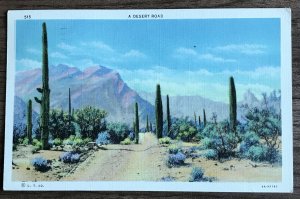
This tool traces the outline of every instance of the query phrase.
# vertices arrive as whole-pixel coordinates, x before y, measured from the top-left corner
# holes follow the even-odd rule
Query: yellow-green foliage
[[[33,138],[32,143],[34,147],[35,148],[31,151],[34,153],[42,149],[42,142],[38,141],[40,140],[34,139]]]
[[[171,142],[171,138],[167,137],[163,137],[165,138],[160,138],[159,140],[159,144],[170,144]]]
[[[130,138],[127,138],[122,141],[121,142],[122,145],[130,145],[131,143],[131,142]]]
[[[180,150],[181,150],[179,146],[175,144],[173,144],[169,146],[168,149],[169,153],[172,154],[178,154],[176,153],[180,152]]]

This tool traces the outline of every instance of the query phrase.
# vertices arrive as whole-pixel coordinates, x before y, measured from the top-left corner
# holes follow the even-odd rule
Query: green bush
[[[218,155],[215,150],[208,150],[204,155],[205,158],[209,160],[217,160],[218,159]]]
[[[94,141],[90,138],[87,138],[83,139],[83,142],[85,145],[88,144],[88,143]]]
[[[202,140],[202,144],[204,148],[214,150],[217,154],[219,160],[223,158],[227,158],[231,156],[235,155],[235,150],[237,146],[238,142],[238,139],[235,133],[231,132],[229,124],[227,121],[226,121],[211,125],[207,125],[204,130],[204,133],[206,128],[207,128],[211,129],[209,133],[207,133],[207,137]]]
[[[84,144],[84,142],[81,138],[77,137],[73,140],[73,146],[83,146]]]
[[[121,142],[122,145],[130,145],[131,143],[131,142],[130,138],[127,138],[122,141]]]
[[[59,138],[55,138],[53,141],[53,145],[58,146],[62,145],[62,140]]]
[[[70,135],[72,136],[68,136],[70,137],[64,140],[63,141],[63,145],[73,145],[73,144],[75,137],[74,135]]]
[[[206,181],[206,179],[204,177],[204,170],[202,168],[198,167],[194,167],[192,170],[190,180],[188,181],[193,182]]]
[[[169,146],[168,149],[169,154],[177,154],[177,153],[182,151],[180,147],[177,145],[173,144]]]
[[[38,150],[41,150],[42,148],[42,144],[39,140],[35,139],[33,139],[32,143],[34,147]]]
[[[29,143],[29,139],[27,137],[23,139],[22,144],[24,145],[28,145]]]
[[[94,141],[97,137],[99,132],[105,131],[106,127],[106,118],[108,113],[104,110],[99,109],[89,106],[88,106],[81,109],[76,110],[75,115],[75,121],[78,125],[82,138],[92,138]]]
[[[167,137],[163,137],[165,138],[160,138],[159,140],[159,144],[170,144],[171,142],[171,138]]]
[[[110,136],[110,141],[113,143],[117,144],[121,142],[123,140],[128,137],[130,132],[129,130],[129,126],[127,124],[123,123],[115,122],[117,123],[109,123],[107,126],[107,132]]]
[[[260,162],[266,161],[271,163],[280,162],[280,157],[279,152],[275,149],[270,147],[264,146],[251,146],[246,154],[246,157],[253,161]]]

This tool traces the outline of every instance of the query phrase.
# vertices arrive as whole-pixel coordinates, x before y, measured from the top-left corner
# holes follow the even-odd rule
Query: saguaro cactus
[[[201,118],[199,114],[198,118],[199,126],[201,125]]]
[[[149,130],[149,125],[148,116],[147,114],[146,127],[146,132],[149,132],[150,128]]]
[[[206,125],[207,120],[206,122],[206,116],[205,109],[203,109],[203,120],[204,128]]]
[[[151,121],[150,124],[150,132],[153,132],[152,123]]]
[[[42,47],[43,45],[42,52],[42,88],[37,88],[37,91],[42,94],[41,99],[36,98],[35,96],[35,101],[40,104],[40,126],[41,134],[42,148],[44,149],[48,149],[49,147],[48,141],[49,135],[49,119],[50,99],[49,78],[48,57],[48,49],[47,34],[46,23],[43,23],[42,28]]]
[[[194,121],[195,127],[197,124],[197,119],[195,111],[194,113]]]
[[[163,124],[163,108],[162,104],[161,91],[160,86],[161,85],[157,84],[156,91],[155,109],[156,119],[156,132],[157,138],[162,138]]]
[[[230,122],[230,126],[233,131],[237,130],[236,129],[237,117],[237,108],[236,95],[236,91],[235,87],[234,78],[231,76],[229,79],[229,104]]]
[[[136,101],[135,106],[135,143],[138,144],[139,142],[139,121],[138,108],[138,104]]]
[[[169,101],[169,96],[167,95],[166,99],[167,97],[167,112],[166,110],[167,116],[167,130],[168,136],[171,128],[171,118],[170,114]]]
[[[28,101],[27,110],[27,137],[29,141],[30,145],[32,141],[32,100],[30,100]]]

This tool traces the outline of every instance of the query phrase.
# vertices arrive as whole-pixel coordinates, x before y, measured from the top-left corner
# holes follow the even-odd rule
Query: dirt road
[[[100,150],[96,152],[77,168],[74,173],[60,180],[93,181],[102,181],[106,180],[111,181],[128,181],[132,180],[139,181],[155,181],[159,180],[164,176],[166,167],[164,163],[166,156],[166,148],[159,146],[155,135],[148,133],[140,134],[140,144],[124,145],[107,145],[107,150]]]

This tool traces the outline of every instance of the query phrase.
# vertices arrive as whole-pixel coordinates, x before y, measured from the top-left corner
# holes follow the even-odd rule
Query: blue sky
[[[259,97],[262,92],[269,92],[274,89],[280,89],[280,19],[202,19],[198,20],[58,20],[46,20],[48,32],[49,61],[51,65],[65,64],[83,69],[87,67],[99,64],[117,70],[128,85],[137,91],[155,92],[155,84],[160,83],[163,94],[178,95],[198,95],[218,101],[228,102],[228,78],[232,75],[235,79],[238,101],[242,98],[244,92],[250,89]],[[34,68],[41,67],[41,25],[43,21],[27,21],[23,20],[17,22],[16,70],[28,70]]]

